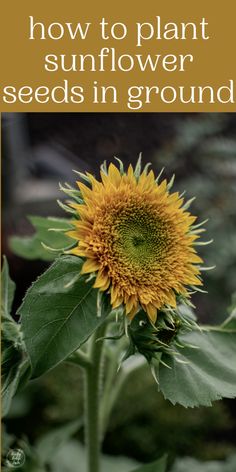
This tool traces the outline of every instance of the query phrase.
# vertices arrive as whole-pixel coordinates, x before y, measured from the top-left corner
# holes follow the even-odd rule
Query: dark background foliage
[[[216,269],[204,275],[205,286],[209,293],[194,296],[196,312],[201,322],[218,323],[225,318],[236,283],[236,217],[235,213],[236,175],[236,114],[180,114],[168,113],[96,114],[92,113],[74,114],[29,113],[25,114],[4,114],[2,120],[3,154],[3,249],[9,260],[11,275],[17,285],[15,309],[19,306],[25,291],[31,282],[48,266],[40,261],[26,261],[12,254],[8,245],[9,237],[14,234],[28,235],[33,231],[25,216],[34,214],[46,216],[64,216],[62,210],[57,206],[56,199],[63,198],[58,189],[58,181],[74,183],[75,175],[71,170],[89,171],[98,175],[100,164],[105,160],[110,161],[115,155],[126,163],[136,163],[139,153],[143,152],[143,163],[151,162],[156,173],[165,166],[164,176],[170,178],[174,172],[176,176],[175,190],[186,191],[187,198],[197,197],[192,206],[192,212],[202,219],[208,218],[206,239],[214,239],[213,245],[204,247],[201,251],[207,265],[216,265]],[[149,373],[144,371],[138,378],[134,377],[127,386],[114,410],[104,445],[104,451],[111,454],[124,454],[142,461],[148,461],[168,450],[174,456],[191,455],[201,459],[223,459],[236,448],[236,414],[235,401],[229,400],[215,403],[213,408],[203,408],[192,410],[172,406],[159,395]],[[82,414],[82,398],[83,392],[81,375],[73,366],[63,365],[32,384],[23,392],[16,397],[6,423],[9,432],[21,438],[25,433],[32,443],[41,434],[64,421],[68,421]]]

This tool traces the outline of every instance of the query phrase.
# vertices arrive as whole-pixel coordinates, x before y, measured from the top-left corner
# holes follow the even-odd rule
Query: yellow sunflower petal
[[[117,187],[118,187],[120,183],[122,178],[120,173],[116,166],[115,165],[111,163],[109,166],[108,173],[108,177],[113,184]]]
[[[109,280],[108,276],[105,274],[101,272],[98,272],[98,274],[96,280],[94,284],[94,288],[100,288],[100,289],[107,286],[107,284]]]
[[[72,254],[77,256],[84,257],[86,256],[86,253],[77,246],[77,247],[74,248],[69,250],[70,251],[67,251],[68,254]]]
[[[150,319],[153,323],[155,323],[157,318],[157,308],[151,303],[149,303],[149,304],[145,306],[145,310],[147,311],[147,314]]]
[[[77,231],[69,231],[65,233],[67,234],[66,235],[74,239],[78,240],[78,235]]]
[[[98,270],[99,268],[99,263],[95,260],[90,259],[86,260],[82,267],[81,273],[83,274],[93,272]]]
[[[92,194],[92,190],[84,184],[83,183],[78,181],[77,183],[82,194],[83,198],[87,199],[91,198]]]

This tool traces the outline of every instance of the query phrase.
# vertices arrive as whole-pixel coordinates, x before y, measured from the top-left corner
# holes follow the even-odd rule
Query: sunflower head
[[[74,230],[66,233],[77,241],[70,253],[84,258],[83,273],[93,273],[95,277],[94,287],[110,294],[112,307],[116,308],[123,305],[129,318],[133,318],[140,308],[146,312],[150,320],[155,323],[158,311],[165,307],[176,307],[177,297],[186,298],[190,297],[188,289],[202,284],[200,277],[200,265],[203,261],[196,253],[195,244],[199,230],[199,225],[194,225],[196,218],[187,211],[188,206],[178,192],[170,193],[173,179],[168,183],[165,179],[161,182],[147,166],[141,171],[141,158],[134,169],[131,164],[125,172],[120,161],[118,166],[111,163],[108,168],[104,164],[101,168],[100,179],[95,179],[91,174],[81,175],[85,182],[77,181],[78,189],[70,192],[76,200],[68,203],[75,216],[73,222]]]

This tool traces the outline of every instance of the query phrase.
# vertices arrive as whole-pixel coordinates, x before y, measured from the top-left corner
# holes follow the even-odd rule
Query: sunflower
[[[132,319],[139,309],[143,308],[152,322],[156,321],[157,311],[166,306],[175,307],[177,296],[189,297],[188,288],[202,284],[200,277],[200,266],[202,259],[197,255],[194,245],[200,231],[195,229],[200,225],[192,226],[197,218],[185,210],[187,206],[178,192],[170,193],[172,181],[168,184],[165,179],[159,184],[159,179],[155,179],[154,173],[146,167],[142,172],[139,159],[135,170],[130,164],[126,173],[121,162],[119,168],[112,163],[108,167],[102,166],[99,180],[86,173],[86,184],[78,181],[80,199],[70,204],[78,219],[73,220],[74,229],[66,234],[77,240],[76,246],[68,252],[72,254],[85,258],[81,273],[94,273],[96,277],[94,287],[100,290],[109,292],[113,309],[124,304],[127,316]]]

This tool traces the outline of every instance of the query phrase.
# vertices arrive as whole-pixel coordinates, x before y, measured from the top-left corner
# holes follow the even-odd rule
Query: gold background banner
[[[3,2],[2,7],[0,37],[2,53],[1,82],[1,111],[20,111],[131,112],[151,112],[155,111],[174,112],[236,111],[235,13],[236,9],[235,1],[216,2],[204,0],[193,1],[185,0],[133,2],[121,0],[117,3],[104,0],[98,2],[69,0],[65,2],[43,0],[37,2],[22,0],[18,2]],[[72,57],[76,71],[45,71],[45,59],[46,55],[64,55],[65,67],[69,69],[72,65]],[[158,54],[159,59],[153,72],[148,65],[142,73],[141,68],[149,55],[155,61]],[[30,16],[33,23],[43,23],[45,30],[37,24],[33,31],[35,39],[30,39]],[[127,29],[127,35],[122,25],[114,25],[112,32],[118,38],[125,34],[124,40],[112,38],[111,27],[116,23],[124,23]],[[103,17],[108,24],[105,28],[105,38],[101,37],[101,21]],[[55,59],[51,56],[46,64],[49,69],[56,68]],[[95,60],[88,57],[84,59],[84,72],[81,63],[81,55],[92,54]],[[86,39],[82,40],[79,33],[86,34],[86,23],[90,23]],[[180,23],[194,23],[196,27],[189,25],[184,32]],[[171,32],[166,23],[175,23],[177,29]],[[78,22],[82,30],[77,29],[77,36],[73,41],[70,35],[74,35]],[[212,87],[200,92],[199,87]],[[138,27],[137,23],[149,23]],[[140,31],[138,47],[137,34]],[[202,25],[203,17],[207,25]],[[41,34],[46,39],[39,39]],[[109,86],[114,88],[104,91]]]

